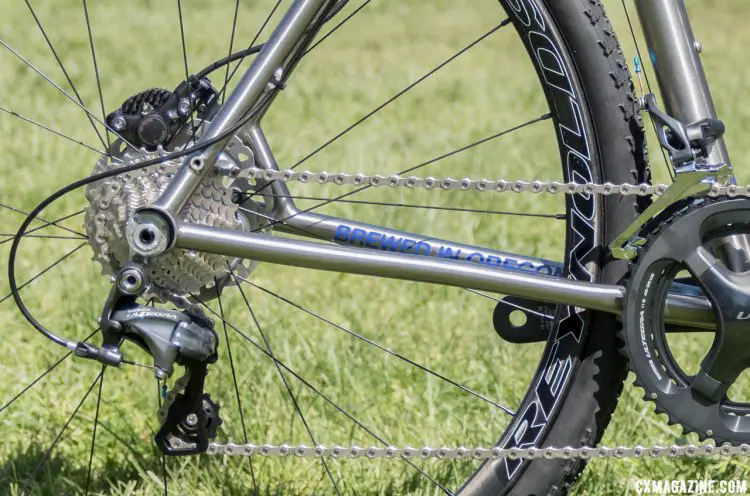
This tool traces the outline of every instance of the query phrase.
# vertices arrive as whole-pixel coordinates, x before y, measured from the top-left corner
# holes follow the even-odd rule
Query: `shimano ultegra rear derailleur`
[[[153,356],[153,365],[156,378],[165,381],[173,375],[175,363],[185,367],[185,375],[175,383],[173,390],[165,396],[165,400],[159,412],[161,427],[155,437],[156,444],[165,454],[184,455],[204,452],[222,422],[219,416],[219,408],[203,390],[209,364],[214,363],[217,358],[218,337],[213,328],[214,322],[204,314],[199,305],[193,305],[183,311],[173,310],[138,304],[136,300],[149,288],[145,267],[136,262],[130,262],[114,278],[114,283],[100,319],[103,342],[100,348],[81,343],[75,351],[76,355],[97,360],[108,365],[117,366],[128,362],[123,359],[120,347],[124,340],[133,342]]]

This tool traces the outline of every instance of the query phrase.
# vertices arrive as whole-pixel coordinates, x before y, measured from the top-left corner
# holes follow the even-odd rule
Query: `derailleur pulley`
[[[219,426],[223,423],[219,415],[219,405],[212,400],[210,396],[203,391],[205,379],[207,372],[207,362],[195,360],[187,360],[185,364],[188,380],[183,392],[179,393],[172,392],[173,397],[166,396],[171,403],[166,406],[166,414],[161,427],[154,439],[156,444],[163,453],[169,455],[186,455],[199,454],[206,451],[210,440],[215,438]]]

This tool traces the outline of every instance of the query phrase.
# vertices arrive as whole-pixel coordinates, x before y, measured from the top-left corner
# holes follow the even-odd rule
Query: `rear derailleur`
[[[207,450],[210,439],[214,438],[222,421],[219,415],[219,407],[203,390],[209,364],[215,363],[217,356],[218,337],[213,328],[214,322],[204,314],[199,305],[192,305],[183,311],[141,305],[135,302],[149,287],[146,277],[147,267],[132,261],[118,273],[100,319],[103,343],[100,348],[80,342],[75,351],[76,356],[95,359],[107,365],[118,366],[128,361],[123,360],[120,346],[124,340],[133,342],[150,354],[153,358],[155,377],[164,381],[173,374],[175,364],[185,367],[185,375],[175,382],[174,388],[165,396],[164,403],[159,410],[160,429],[154,439],[160,450],[167,455],[188,455],[201,453]]]

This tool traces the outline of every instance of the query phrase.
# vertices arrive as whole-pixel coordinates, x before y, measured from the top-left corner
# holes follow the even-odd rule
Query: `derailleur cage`
[[[199,454],[206,451],[210,440],[216,437],[217,429],[223,422],[219,415],[220,406],[212,400],[210,396],[203,392],[204,384],[207,373],[207,362],[195,360],[185,360],[185,366],[189,376],[187,385],[182,393],[176,394],[173,401],[168,407],[168,411],[161,427],[154,438],[156,445],[164,454],[173,456]]]

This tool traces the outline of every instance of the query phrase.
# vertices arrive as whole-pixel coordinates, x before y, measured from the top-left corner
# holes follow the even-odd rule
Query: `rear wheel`
[[[489,327],[495,300],[464,290],[313,273],[261,265],[252,275],[235,279],[241,284],[206,305],[221,340],[219,364],[207,384],[214,400],[223,400],[218,441],[323,444],[499,445],[505,447],[594,445],[599,440],[615,406],[625,372],[615,332],[615,317],[559,306],[546,345],[519,347],[500,343]],[[413,150],[430,150],[409,172],[452,177],[499,177],[586,182],[640,183],[648,180],[642,131],[624,58],[599,1],[503,0],[508,22],[492,1],[467,13],[450,3],[402,8],[405,20],[430,18],[454,27],[451,17],[460,13],[483,26],[483,35],[467,37],[428,78],[452,64],[460,65],[444,86],[437,81],[432,100],[414,100],[397,108],[389,98],[371,114],[359,111],[363,85],[331,80],[331,64],[341,71],[351,66],[332,57],[304,66],[290,79],[286,107],[283,94],[263,124],[280,153],[315,130],[323,113],[375,127],[368,137],[351,138],[348,129],[296,161],[280,160],[280,165],[389,174],[392,161],[414,162]],[[502,197],[485,196],[464,202],[456,197],[378,189],[360,195],[362,204],[310,185],[291,190],[301,209],[334,195],[325,213],[511,251],[509,244],[545,257],[564,260],[565,274],[576,279],[617,283],[627,266],[607,259],[605,245],[635,217],[639,207],[632,197],[513,198],[513,206]],[[93,382],[66,388],[64,378],[54,378],[43,394],[79,393],[60,418],[34,405],[36,381],[0,387],[11,436],[0,452],[6,466],[15,467],[6,483],[48,490],[57,470],[80,470],[70,487],[105,487],[124,433],[136,434],[154,415],[153,394],[123,396],[122,392],[154,386],[134,370],[101,372],[91,369]],[[460,491],[464,494],[557,494],[565,492],[583,468],[583,462],[559,460],[468,462],[459,465],[379,463],[375,480],[366,465],[315,461],[290,470],[281,462],[267,461],[230,468],[211,461],[206,471],[225,475],[193,478],[157,459],[156,470],[174,492],[191,492],[196,488],[273,489],[294,493],[379,490],[392,493]],[[99,234],[116,243],[116,229],[80,236],[80,219],[75,217],[58,222],[57,234],[75,239],[25,238],[18,252],[19,282],[25,300],[44,324],[82,338],[89,334],[107,289],[81,255]],[[399,37],[383,7],[372,7],[352,18],[359,24],[372,60],[353,67],[388,74],[395,61],[379,48],[384,39],[377,27]],[[51,190],[43,177],[30,188],[20,188],[23,139],[7,135],[2,146],[15,161],[1,165],[7,180],[1,195],[30,211],[29,193]],[[26,329],[3,352],[2,369],[32,379],[38,365],[27,357],[48,342],[38,339],[28,344]],[[88,405],[88,420],[61,451],[79,457],[56,467],[48,462],[58,431]],[[88,205],[81,195],[72,194],[42,214],[47,221]],[[180,278],[172,273],[187,264],[182,260],[165,261],[159,280],[170,291],[180,290]],[[444,49],[444,31],[422,52],[419,39],[403,46],[425,56]],[[123,255],[110,247],[93,249],[99,263],[119,264]],[[40,423],[60,424],[51,436],[40,433],[38,422],[23,421],[24,409],[36,412]],[[345,136],[355,146],[330,157],[318,153]],[[459,123],[444,136],[453,146],[433,152],[443,140],[437,122],[441,119]],[[335,96],[316,107],[317,94],[292,93],[296,84]],[[361,359],[359,345],[381,351],[388,360]],[[446,105],[434,118],[424,112],[436,100]],[[354,101],[342,106],[341,87],[352,89]],[[467,91],[466,76],[477,75],[478,92]],[[95,364],[76,362],[69,379]],[[265,213],[255,210],[237,221],[243,225]],[[345,53],[355,37],[335,46],[334,54]],[[495,225],[481,217],[488,209],[499,215]],[[436,162],[472,150],[469,159]],[[55,226],[39,225],[39,233],[55,236]],[[300,130],[290,134],[287,122],[301,120]],[[394,94],[403,102],[416,84]],[[100,190],[89,190],[92,204],[102,200]],[[224,260],[203,262],[194,267],[219,267]],[[97,44],[100,66],[111,61]],[[139,480],[139,474],[123,470],[122,478]],[[385,82],[371,91],[390,95]],[[50,286],[60,298],[50,308]],[[79,177],[91,164],[80,158]],[[19,318],[5,305],[5,320]],[[351,237],[337,241],[357,245],[363,241]],[[50,22],[52,12],[40,12],[39,19]],[[457,215],[444,223],[439,211]],[[56,283],[42,284],[56,269]],[[521,40],[509,38],[511,23]],[[524,46],[533,64],[523,64]],[[7,216],[8,233],[18,223]],[[459,110],[467,111],[467,121],[458,121]],[[334,44],[348,26],[325,43]],[[544,166],[560,160],[561,170]],[[231,216],[220,221],[233,229]],[[149,463],[139,451],[138,463]],[[420,143],[417,130],[429,139]],[[236,147],[248,146],[239,136]]]
[[[650,180],[642,123],[635,106],[633,88],[624,56],[600,1],[535,2],[510,0],[503,3],[534,61],[551,108],[558,117],[559,140],[565,176],[576,181],[641,183]],[[516,419],[500,440],[499,446],[509,447],[597,445],[615,408],[626,372],[619,350],[622,345],[612,332],[621,325],[613,316],[589,312],[576,315],[568,309],[558,309],[558,326],[547,345],[538,370]],[[632,221],[641,206],[631,198],[608,198],[604,201],[579,195],[568,201],[567,269],[575,279],[619,283],[627,269],[625,263],[606,258],[608,243]],[[485,464],[465,485],[469,493],[476,490],[478,494],[564,494],[586,465],[582,460],[536,460],[531,462],[493,462]],[[570,108],[580,108],[583,126],[576,127],[559,116],[571,116]],[[583,242],[580,233],[589,230]],[[564,386],[551,389],[558,381]]]

